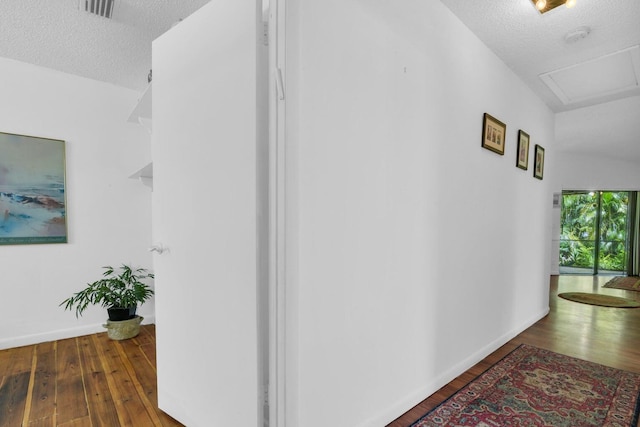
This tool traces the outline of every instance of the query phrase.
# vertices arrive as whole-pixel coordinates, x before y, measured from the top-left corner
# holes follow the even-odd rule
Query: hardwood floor
[[[121,341],[110,340],[105,333],[96,334],[0,351],[0,427],[38,426],[93,427],[114,427],[183,426],[157,408],[157,398],[155,351],[155,325],[143,325],[139,335],[133,339]]]
[[[144,325],[138,338],[122,341],[112,341],[103,333],[0,351],[0,427],[38,426],[85,427],[110,427],[183,426],[157,408],[157,398],[155,352],[155,325]],[[558,292],[577,291],[600,293],[622,296],[640,301],[640,292],[601,288],[611,277],[573,276],[555,276],[551,278],[550,313],[545,317],[392,423],[387,427],[407,427],[519,345],[524,343],[621,369],[640,373],[640,309],[622,309],[599,307],[563,300],[556,296]]]
[[[612,276],[552,276],[550,287],[550,313],[545,317],[490,355],[387,426],[388,427],[407,427],[456,392],[507,354],[521,344],[528,344],[578,358],[629,371],[640,373],[640,309],[628,309],[600,307],[568,301],[557,297],[558,293],[571,291],[599,293],[620,296],[640,301],[640,292],[601,288]]]

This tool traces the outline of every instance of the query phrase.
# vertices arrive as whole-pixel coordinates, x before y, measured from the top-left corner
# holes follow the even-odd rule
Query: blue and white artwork
[[[0,245],[22,244],[67,243],[66,199],[65,190],[65,141],[5,133],[0,133]]]

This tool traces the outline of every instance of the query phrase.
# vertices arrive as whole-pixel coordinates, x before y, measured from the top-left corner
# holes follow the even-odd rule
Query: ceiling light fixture
[[[568,8],[573,8],[576,4],[577,0],[531,0],[533,4],[540,13],[543,14],[552,10],[559,6],[564,5]]]

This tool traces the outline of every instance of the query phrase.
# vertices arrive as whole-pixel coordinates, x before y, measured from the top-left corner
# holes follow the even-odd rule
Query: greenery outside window
[[[564,191],[562,199],[560,249],[560,273],[578,273],[589,274],[608,273],[617,274],[626,272],[629,244],[628,240],[629,230],[629,192],[621,191]]]

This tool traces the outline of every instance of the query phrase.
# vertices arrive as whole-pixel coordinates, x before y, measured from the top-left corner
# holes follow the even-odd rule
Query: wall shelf
[[[131,112],[127,121],[131,123],[139,124],[146,128],[151,134],[152,126],[152,84],[151,82],[142,95],[132,112]]]
[[[130,114],[127,122],[142,125],[150,134],[152,130],[152,85],[151,82]],[[153,190],[153,163],[151,162],[146,165],[131,175],[129,178],[139,180],[146,186]]]
[[[138,179],[146,186],[153,190],[153,163],[151,162],[130,176],[129,178],[134,179]]]

